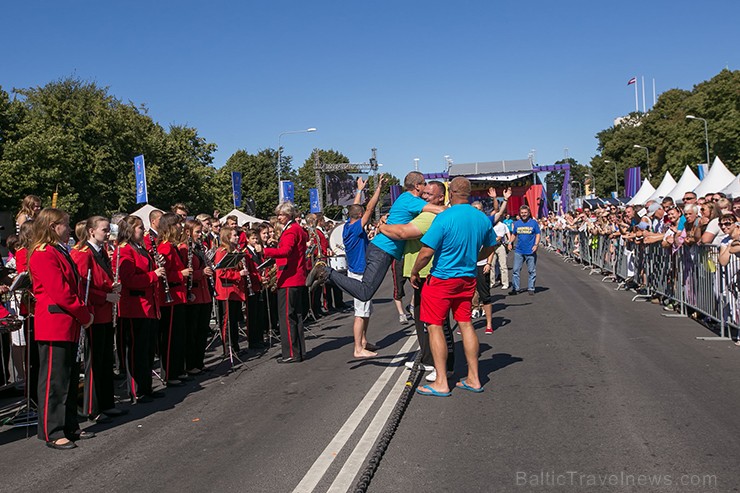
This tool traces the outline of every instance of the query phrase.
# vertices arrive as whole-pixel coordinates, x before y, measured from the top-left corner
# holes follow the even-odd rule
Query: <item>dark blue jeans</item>
[[[362,280],[351,279],[347,276],[342,275],[330,269],[329,275],[328,279],[343,290],[355,298],[361,301],[369,301],[378,290],[394,258],[394,257],[371,243],[367,246],[366,255],[366,266]]]

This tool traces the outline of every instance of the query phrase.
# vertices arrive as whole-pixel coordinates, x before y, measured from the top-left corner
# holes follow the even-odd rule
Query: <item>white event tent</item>
[[[139,217],[142,221],[146,232],[150,229],[149,214],[155,210],[161,210],[147,203],[143,207],[130,214]]]
[[[735,198],[740,197],[740,173],[728,186],[720,191],[730,197]]]
[[[669,172],[666,173],[662,181],[653,194],[645,202],[652,200],[659,201],[664,197],[676,186],[676,182]]]
[[[699,185],[700,181],[688,165],[686,166],[683,174],[674,188],[664,196],[671,197],[676,202],[681,202],[683,198],[683,194],[689,191],[691,191]]]
[[[643,204],[649,199],[656,190],[650,183],[646,177],[638,191],[634,196],[628,203],[628,205],[632,205]]]
[[[720,159],[716,157],[708,173],[697,187],[693,191],[699,197],[704,196],[709,193],[713,193],[722,191],[725,188],[735,179],[735,175],[727,169]]]
[[[220,222],[223,224],[228,216],[233,215],[238,218],[238,225],[242,226],[246,223],[259,223],[264,222],[264,220],[251,216],[237,209],[234,209],[227,214],[226,214],[220,218]]]

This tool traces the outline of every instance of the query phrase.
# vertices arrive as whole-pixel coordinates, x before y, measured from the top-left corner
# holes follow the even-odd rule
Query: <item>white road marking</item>
[[[329,489],[327,493],[344,493],[350,490],[357,475],[360,470],[365,464],[366,457],[373,447],[379,435],[382,431],[401,394],[405,388],[405,382],[408,377],[408,373],[404,371],[400,375],[380,408],[350,456],[337,476]]]
[[[405,343],[393,359],[390,366],[386,368],[347,420],[324,450],[318,457],[306,474],[293,491],[293,493],[311,493],[319,482],[356,429],[394,373],[399,367],[392,364],[399,362],[404,359],[400,355],[408,352],[417,341],[416,337],[409,337]]]

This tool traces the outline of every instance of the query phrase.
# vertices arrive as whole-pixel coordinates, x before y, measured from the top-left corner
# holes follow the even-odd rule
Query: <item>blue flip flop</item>
[[[427,396],[446,397],[451,396],[451,392],[445,392],[447,393],[437,391],[429,385],[424,385],[421,389],[427,389],[429,392],[422,392],[420,388],[417,388],[416,391],[419,395]]]
[[[470,391],[476,393],[481,393],[484,391],[483,387],[478,388],[474,388],[466,384],[466,378],[465,380],[464,378],[460,380],[460,385],[458,387],[462,389]]]

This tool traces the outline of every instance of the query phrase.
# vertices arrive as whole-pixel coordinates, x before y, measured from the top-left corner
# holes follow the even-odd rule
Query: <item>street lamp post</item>
[[[648,180],[651,180],[651,176],[649,158],[649,151],[648,147],[635,144],[632,146],[635,148],[640,148],[645,150],[647,154],[647,162]]]
[[[415,158],[413,159],[415,168],[414,168],[418,173],[418,164],[420,159],[419,158]]]
[[[278,138],[277,159],[277,165],[278,187],[278,194],[279,200],[281,199],[280,194],[281,168],[280,164],[281,150],[281,139],[283,135],[291,134],[304,133],[311,133],[317,131],[317,129],[313,127],[303,130],[287,131],[280,133]]]
[[[614,163],[615,179],[615,191],[617,196],[619,195],[618,192],[618,182],[617,167],[616,163]],[[602,162],[607,163],[611,163],[611,161],[609,160],[605,160]]]
[[[705,137],[706,157],[707,161],[707,166],[711,165],[710,164],[710,161],[708,137],[708,129],[707,120],[703,118],[697,117],[693,115],[688,115],[687,114],[686,119],[692,119],[700,120],[702,121],[704,125]]]

